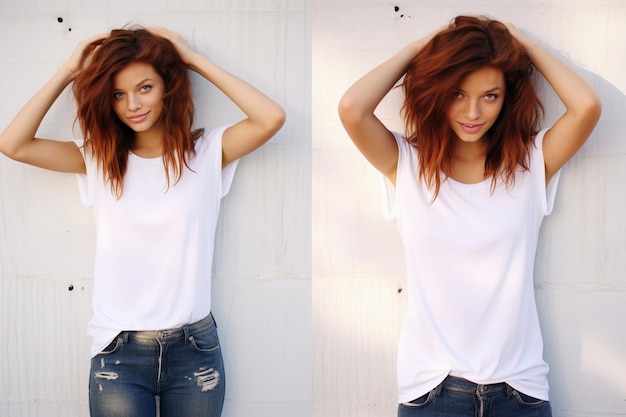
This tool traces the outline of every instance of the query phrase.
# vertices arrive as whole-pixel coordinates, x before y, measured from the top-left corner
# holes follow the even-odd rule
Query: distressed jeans
[[[89,387],[90,417],[156,417],[158,405],[160,417],[219,417],[224,403],[225,387],[224,371],[217,330],[213,317],[210,315],[204,319],[177,329],[154,331],[122,331],[108,347],[92,359]]]
[[[552,417],[550,402],[536,399],[521,393],[504,383],[488,385],[479,385],[463,379],[449,376],[437,387],[423,396],[409,403],[400,404],[398,410],[398,417]]]

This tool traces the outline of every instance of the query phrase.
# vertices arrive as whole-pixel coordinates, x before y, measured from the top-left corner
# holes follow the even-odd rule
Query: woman
[[[0,150],[12,159],[47,169],[80,174],[82,201],[93,207],[97,238],[94,280],[93,316],[87,329],[93,340],[90,385],[90,410],[92,417],[129,416],[155,416],[157,395],[160,399],[160,416],[220,416],[224,399],[224,371],[215,323],[211,314],[210,287],[214,235],[221,198],[228,192],[239,159],[264,144],[282,127],[286,116],[280,106],[253,87],[221,69],[191,48],[180,35],[163,28],[118,30],[83,41],[50,81],[29,101],[0,136]],[[247,116],[239,122],[222,128],[192,130],[194,112],[187,69],[193,69],[225,93]],[[77,118],[85,138],[84,143],[52,141],[35,137],[39,124],[57,97],[71,81],[78,106]]]
[[[340,101],[339,112],[344,127],[360,151],[386,179],[389,209],[397,219],[404,246],[408,279],[408,311],[400,337],[398,357],[399,416],[551,416],[547,379],[548,367],[542,357],[542,341],[533,292],[533,270],[539,230],[543,217],[551,212],[560,170],[589,137],[599,118],[601,107],[597,94],[581,77],[515,28],[487,18],[460,16],[438,31],[411,44],[353,84]],[[373,113],[378,104],[403,75],[405,136],[389,131]],[[532,74],[535,69],[548,81],[567,109],[550,129],[538,129],[543,110],[532,83]]]

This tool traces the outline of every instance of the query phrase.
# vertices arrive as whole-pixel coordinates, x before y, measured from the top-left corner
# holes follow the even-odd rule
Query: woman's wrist
[[[67,65],[63,64],[57,70],[52,78],[55,82],[62,83],[64,87],[69,84],[75,80],[75,74]]]
[[[421,39],[410,43],[404,47],[400,53],[404,55],[408,58],[409,62],[422,50],[427,43],[425,40]]]
[[[209,62],[207,58],[204,55],[194,50],[189,53],[183,61],[187,66],[190,69],[196,72],[200,72],[203,67],[206,67],[207,62]]]
[[[530,46],[531,47],[527,47],[527,51],[530,61],[533,62],[533,51],[534,53],[539,46],[540,48],[540,46],[537,42],[533,42]]]
[[[64,64],[63,63],[62,67],[68,74],[69,72],[70,78],[71,76],[71,81],[74,81],[76,78],[76,74],[68,65]]]

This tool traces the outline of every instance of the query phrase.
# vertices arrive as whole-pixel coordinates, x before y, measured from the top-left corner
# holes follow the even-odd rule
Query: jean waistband
[[[483,384],[478,384],[462,378],[452,376],[448,376],[439,387],[439,391],[442,389],[464,393],[486,395],[499,393],[503,391],[507,391],[510,389],[507,383]]]
[[[137,339],[157,339],[161,340],[168,339],[174,339],[181,338],[188,339],[190,335],[210,328],[215,326],[215,322],[211,312],[209,315],[200,320],[177,328],[145,331],[125,331],[121,333],[126,340],[129,337]]]

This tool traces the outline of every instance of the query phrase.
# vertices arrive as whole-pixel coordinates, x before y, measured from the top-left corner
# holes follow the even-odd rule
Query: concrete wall
[[[213,303],[224,351],[228,382],[224,416],[305,416],[311,414],[311,360],[310,229],[311,223],[310,120],[310,0],[240,0],[234,1],[170,0],[62,1],[4,0],[0,5],[0,123],[2,130],[27,100],[39,89],[85,37],[131,23],[166,26],[181,33],[190,43],[221,66],[253,84],[283,105],[289,115],[285,127],[266,146],[242,160],[230,195],[225,199],[217,239]],[[91,312],[93,233],[91,212],[80,205],[75,177],[24,166],[0,156],[0,400],[0,417],[83,417],[88,415],[87,396],[90,342],[84,331]],[[197,107],[197,125],[214,126],[239,120],[243,114],[209,83],[196,76],[192,79]],[[73,132],[74,102],[68,89],[55,104],[39,130],[41,136],[68,140],[80,134],[78,128]]]
[[[402,250],[395,224],[382,220],[379,175],[358,152],[341,127],[336,111],[338,100],[351,83],[411,41],[420,38],[460,14],[486,14],[504,21],[510,21],[552,48],[579,71],[598,91],[604,103],[603,117],[589,142],[564,169],[554,212],[544,223],[536,266],[536,289],[545,342],[545,355],[552,368],[550,378],[554,416],[626,416],[626,220],[626,190],[623,183],[626,176],[626,96],[626,2],[609,0],[583,1],[555,0],[458,0],[390,1],[366,0],[314,0],[312,15],[313,41],[313,272],[314,415],[328,417],[342,416],[377,417],[396,415],[395,357],[398,331],[405,310],[405,281]],[[392,129],[403,129],[399,114],[402,93],[395,91],[380,105],[377,113]],[[554,121],[563,109],[552,93],[545,89],[541,92],[547,108],[546,125]]]
[[[619,0],[574,1],[446,0],[383,2],[376,0],[242,0],[26,1],[10,0],[0,3],[0,86],[5,100],[0,101],[0,129],[6,125],[25,101],[44,83],[84,37],[132,22],[166,26],[178,31],[219,64],[276,98],[288,112],[287,124],[274,140],[242,161],[231,193],[225,200],[219,229],[214,284],[214,310],[219,322],[229,379],[224,416],[304,416],[313,414],[318,417],[395,415],[395,343],[405,307],[403,255],[395,225],[382,220],[378,174],[356,150],[342,129],[336,113],[338,98],[353,81],[409,42],[428,33],[458,14],[486,14],[515,24],[558,52],[596,87],[604,102],[604,114],[592,138],[564,170],[554,213],[544,222],[537,262],[536,287],[551,376],[554,416],[626,416],[626,256],[626,225],[625,156],[626,62],[626,2]],[[84,330],[90,311],[93,235],[91,213],[80,206],[74,177],[31,168],[0,157],[0,416],[87,416],[88,339]],[[210,126],[237,120],[241,114],[216,90],[194,76],[199,124]],[[42,125],[41,136],[72,139],[73,98],[64,92]],[[403,127],[398,112],[402,96],[395,90],[381,106],[377,114],[395,130]],[[546,124],[555,120],[562,108],[547,88],[542,93],[547,109]]]

